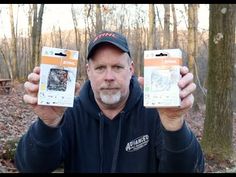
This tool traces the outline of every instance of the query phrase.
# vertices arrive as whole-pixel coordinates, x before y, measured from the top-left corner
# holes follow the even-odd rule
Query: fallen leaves
[[[25,104],[22,99],[24,93],[23,84],[16,84],[9,95],[0,95],[0,156],[7,154],[7,149],[4,149],[5,144],[10,141],[21,137],[27,130],[31,124],[35,121],[37,116],[34,114],[30,107]],[[189,111],[185,117],[188,125],[192,130],[196,136],[199,141],[201,140],[203,131],[204,115],[205,109],[203,105],[200,110],[196,113],[190,112]],[[229,168],[233,168],[232,164],[235,162],[220,162],[222,163],[215,162],[214,158],[208,157],[206,160],[205,172],[216,172],[229,170]],[[0,158],[0,173],[15,173],[19,172],[15,168],[13,159],[8,159]],[[236,149],[236,116],[235,114],[234,123],[234,133],[233,144]]]
[[[9,160],[5,154],[14,152],[13,149],[6,148],[6,143],[19,138],[26,132],[29,126],[32,122],[36,120],[36,116],[28,106],[22,100],[24,92],[22,84],[17,84],[10,94],[8,94],[0,95],[0,158],[0,173],[3,172],[17,172],[17,171],[14,165],[14,160],[10,158]]]

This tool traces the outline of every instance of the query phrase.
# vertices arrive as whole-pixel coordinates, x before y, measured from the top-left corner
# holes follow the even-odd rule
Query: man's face
[[[98,48],[95,52],[92,58],[87,65],[87,71],[96,100],[100,103],[109,106],[115,105],[124,102],[128,98],[129,92],[129,86],[131,77],[134,71],[133,62],[130,61],[127,53],[123,53],[121,50],[114,46],[110,45],[105,45]]]

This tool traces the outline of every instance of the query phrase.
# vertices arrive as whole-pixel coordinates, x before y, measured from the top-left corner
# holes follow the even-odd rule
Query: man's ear
[[[90,77],[90,73],[89,75],[90,72],[89,63],[86,64],[86,69],[88,77],[89,79]]]
[[[134,73],[134,62],[132,61],[131,60],[130,67],[131,77]]]

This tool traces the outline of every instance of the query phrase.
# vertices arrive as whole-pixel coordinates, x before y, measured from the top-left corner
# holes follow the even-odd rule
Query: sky
[[[72,29],[73,29],[73,23],[71,13],[71,4],[45,4],[44,14],[43,17],[43,21],[42,32],[50,32],[52,29],[53,25],[56,27],[60,26],[61,30]],[[4,33],[6,36],[10,36],[10,32],[9,15],[7,14],[8,10],[8,4],[0,4],[0,37],[4,36]],[[199,25],[199,30],[208,30],[209,8],[207,4],[200,4],[199,12],[198,14],[199,22],[198,27]],[[22,29],[26,27],[27,27],[27,10],[25,9],[24,11],[22,10],[19,11],[18,20],[18,29]],[[176,4],[177,19],[181,19],[179,24],[178,29],[182,29],[180,28],[186,29],[186,25],[182,17],[182,15],[181,11],[185,13],[183,4]],[[164,8],[160,5],[158,8],[161,17],[163,17],[164,12]],[[147,10],[149,5],[145,4],[144,3],[141,7],[145,10]],[[15,8],[14,10],[15,14],[17,11]],[[83,6],[83,3],[79,5]],[[185,17],[185,20],[187,20],[187,17]],[[132,13],[132,11],[129,12]]]

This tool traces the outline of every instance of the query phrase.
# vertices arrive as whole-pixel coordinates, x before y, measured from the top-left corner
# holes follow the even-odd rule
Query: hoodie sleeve
[[[198,141],[191,130],[187,127],[185,121],[181,129],[177,131],[167,131],[162,125],[161,128],[162,135],[163,137],[162,152],[160,156],[160,160],[159,169],[160,172],[167,172],[169,173],[176,172],[193,173],[198,172],[203,173],[204,171],[204,165],[205,165],[203,153],[200,145]]]
[[[15,156],[15,164],[17,168],[20,172],[26,173],[31,172],[38,172],[40,173],[51,172],[57,168],[60,164],[62,159],[62,141],[61,128],[60,130],[61,125],[55,128],[50,127],[43,123],[42,119],[39,119],[31,125],[27,133],[23,135],[18,144]]]

